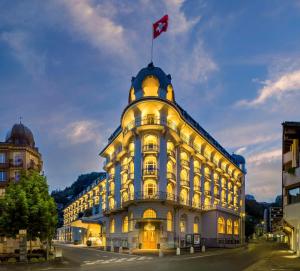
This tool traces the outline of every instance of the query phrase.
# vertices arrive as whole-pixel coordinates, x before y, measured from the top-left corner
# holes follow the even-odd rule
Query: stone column
[[[165,135],[161,135],[160,137],[159,148],[159,158],[158,156],[159,167],[158,190],[163,193],[166,192],[167,180],[166,176],[167,166],[167,141]]]
[[[194,188],[194,158],[191,154],[190,163],[189,168],[190,166],[189,176],[190,188],[189,195],[190,202],[191,206],[193,204],[192,200],[193,202]]]
[[[141,139],[139,135],[135,135],[134,142],[135,146],[134,153],[134,184],[135,198],[142,190],[142,162]]]

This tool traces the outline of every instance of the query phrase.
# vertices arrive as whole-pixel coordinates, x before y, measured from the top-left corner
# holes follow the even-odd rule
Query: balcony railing
[[[167,179],[172,180],[174,180],[175,182],[176,178],[175,173],[171,172],[167,172]]]
[[[170,121],[169,121],[164,118],[153,117],[148,116],[144,118],[138,118],[135,120],[129,123],[124,129],[124,135],[128,133],[128,132],[136,127],[138,127],[146,125],[160,125],[168,127],[178,133],[178,129],[176,124],[174,122]]]
[[[158,176],[158,169],[154,168],[147,168],[143,169],[143,175],[144,177],[149,176]]]
[[[167,152],[168,155],[175,158],[175,151],[170,149],[168,149]]]
[[[159,149],[158,146],[159,145],[153,144],[146,144],[148,145],[144,145],[143,148],[143,152],[146,153],[152,152],[157,153]]]
[[[180,162],[182,166],[186,166],[189,167],[189,161],[184,159],[180,159],[182,160]]]
[[[206,196],[211,196],[211,191],[207,190],[205,190],[204,193]]]
[[[180,183],[181,186],[190,187],[190,182],[187,180],[181,180]]]
[[[198,201],[192,201],[192,207],[197,208],[201,208],[201,203]]]
[[[201,186],[199,185],[194,185],[194,190],[197,191],[201,191]]]

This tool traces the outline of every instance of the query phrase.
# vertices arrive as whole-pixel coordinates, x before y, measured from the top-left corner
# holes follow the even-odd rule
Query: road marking
[[[201,258],[213,256],[220,255],[222,254],[210,254],[208,255],[201,255],[189,257],[182,258],[172,259],[175,261],[187,260],[192,259]]]
[[[121,258],[117,260],[114,262],[119,262],[117,263],[125,261],[127,258]]]
[[[128,262],[136,260],[138,258],[137,257],[131,258],[127,259],[127,261],[130,261]]]

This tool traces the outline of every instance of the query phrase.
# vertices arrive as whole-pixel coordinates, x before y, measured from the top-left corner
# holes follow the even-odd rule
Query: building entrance
[[[157,238],[155,228],[155,226],[150,223],[149,223],[144,226],[143,235],[143,249],[156,249],[157,247]]]

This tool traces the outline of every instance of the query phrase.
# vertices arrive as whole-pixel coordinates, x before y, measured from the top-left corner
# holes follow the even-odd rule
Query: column
[[[116,162],[115,171],[115,177],[114,181],[115,185],[114,197],[116,204],[116,206],[117,208],[121,206],[121,197],[120,193],[121,185],[121,166],[120,162]]]
[[[166,175],[167,157],[167,143],[166,136],[161,134],[159,142],[159,155],[158,159],[159,167],[158,189],[162,194],[163,196],[166,191],[167,181]]]
[[[142,163],[141,140],[139,136],[139,135],[135,135],[134,142],[135,146],[134,153],[134,187],[135,197],[139,195],[140,192],[141,194],[142,188]]]
[[[190,192],[189,196],[191,206],[193,204],[192,200],[193,202],[194,188],[194,158],[191,154],[190,162],[190,166],[189,164],[190,169],[189,174],[190,189],[189,194]]]

